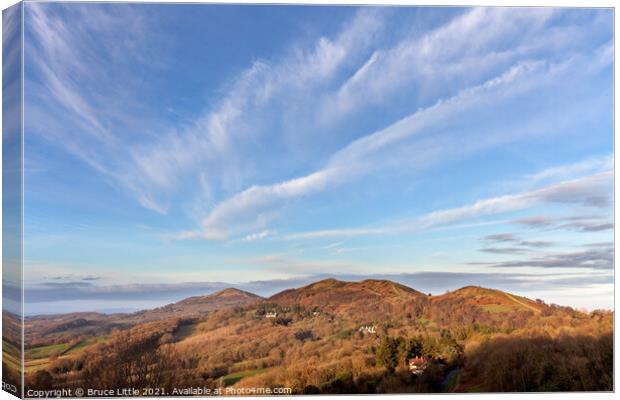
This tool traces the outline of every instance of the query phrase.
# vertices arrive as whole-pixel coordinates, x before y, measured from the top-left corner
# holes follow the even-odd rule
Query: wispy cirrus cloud
[[[487,247],[479,249],[479,251],[488,253],[499,254],[526,254],[530,252],[531,250],[526,248],[520,247]]]
[[[452,101],[455,108],[496,85],[498,95],[505,79],[546,67],[530,60],[539,60],[540,50],[561,51],[579,59],[584,39],[606,26],[595,17],[579,24],[550,25],[558,13],[551,8],[534,13],[522,9],[478,8],[468,10],[422,35],[411,31],[405,38],[386,45],[380,41],[389,12],[376,9],[361,9],[334,34],[320,37],[310,43],[292,45],[285,56],[256,60],[221,87],[223,95],[182,126],[176,127],[164,122],[150,126],[141,133],[153,140],[135,141],[128,148],[123,140],[129,127],[133,134],[139,131],[128,118],[148,117],[131,95],[140,76],[126,68],[115,70],[119,77],[113,87],[96,87],[97,97],[79,89],[108,79],[97,79],[88,74],[98,73],[84,63],[84,53],[102,65],[115,64],[126,66],[122,59],[129,53],[136,64],[153,63],[153,46],[148,46],[150,17],[132,8],[132,14],[140,16],[129,24],[107,7],[73,8],[73,24],[68,24],[56,14],[42,11],[44,6],[31,5],[33,33],[49,52],[38,56],[38,67],[45,78],[46,90],[56,101],[31,112],[47,116],[39,119],[54,142],[62,142],[64,147],[132,196],[143,206],[161,213],[167,212],[175,196],[194,196],[198,217],[211,233],[187,234],[179,236],[219,238],[224,236],[217,220],[227,220],[230,212],[225,200],[213,205],[212,194],[221,199],[233,193],[230,202],[241,208],[250,193],[257,198],[258,209],[268,195],[283,200],[304,196],[297,190],[286,191],[287,181],[280,182],[280,190],[271,190],[264,185],[247,186],[246,182],[253,177],[256,160],[243,148],[255,142],[275,124],[289,124],[281,117],[308,108],[319,124],[308,123],[308,130],[323,131],[328,112],[341,118],[363,112],[368,102],[387,100],[405,87],[426,82],[438,88],[447,87],[441,80],[447,73],[458,86],[436,92],[446,98],[388,129],[393,133],[382,132],[381,138],[367,135],[326,160],[326,171],[314,171],[338,182],[355,173],[342,166],[353,161],[361,164],[364,151],[380,151],[382,141],[402,140],[399,129],[411,130],[411,123],[420,125],[415,131],[424,130],[424,120],[431,124],[435,108],[447,109]],[[79,136],[72,137],[69,130],[53,129],[58,106],[69,112]],[[93,40],[102,36],[125,46],[93,46]],[[512,82],[511,91],[525,90],[525,76]],[[600,66],[608,62],[603,51],[589,65]],[[543,81],[563,67],[552,62]],[[200,181],[200,185],[180,185],[185,181]],[[316,103],[305,100],[309,94],[320,100]],[[259,119],[263,123],[260,129],[252,122]],[[122,41],[112,39],[123,31]],[[125,101],[108,101],[119,96]],[[313,178],[313,173],[296,179]],[[85,140],[83,134],[91,135],[92,140]],[[316,192],[307,185],[307,194]],[[97,48],[100,52],[88,51],[89,47]]]
[[[554,15],[554,10],[550,8],[534,15],[518,9],[502,8],[476,8],[467,11],[444,24],[421,35],[413,35],[397,43],[392,47],[375,51],[369,57],[335,92],[326,97],[322,110],[321,119],[337,119],[345,117],[355,110],[389,100],[390,96],[406,87],[418,92],[422,98],[445,89],[444,80],[451,80],[453,84],[464,88],[488,79],[497,69],[506,68],[518,58],[533,50],[528,41],[528,35],[537,36],[537,32],[544,31],[546,22]],[[515,40],[516,36],[520,42],[509,48],[502,48],[501,43],[506,40]],[[547,38],[537,38],[544,41],[552,42]]]
[[[307,91],[314,86],[321,86],[344,67],[353,62],[374,42],[376,33],[382,29],[382,11],[362,10],[332,38],[320,37],[313,44],[293,47],[287,56],[275,61],[257,60],[225,85],[225,94],[213,105],[206,107],[202,113],[180,128],[165,122],[142,128],[140,135],[147,136],[149,140],[130,141],[132,145],[127,147],[127,129],[133,129],[129,107],[137,119],[148,117],[135,99],[129,98],[143,78],[127,67],[127,55],[131,53],[133,62],[148,69],[159,60],[149,49],[156,47],[148,39],[159,40],[155,34],[146,35],[151,29],[152,18],[140,8],[127,7],[127,13],[117,7],[89,5],[78,7],[56,7],[52,9],[43,4],[30,4],[28,8],[30,32],[38,46],[28,47],[29,62],[41,75],[38,81],[28,83],[40,93],[29,104],[35,129],[47,135],[48,139],[82,160],[132,196],[144,207],[165,214],[170,206],[172,195],[179,190],[188,190],[179,184],[183,179],[203,180],[203,187],[219,185],[224,191],[237,190],[243,179],[244,170],[238,152],[240,139],[247,140],[259,132],[244,125],[250,110],[261,110],[284,93],[292,91]],[[66,117],[61,128],[57,117],[60,108]],[[115,71],[116,79],[95,76]],[[108,67],[90,68],[86,60]],[[95,86],[97,96],[82,89]],[[130,22],[124,21],[129,14],[136,17]],[[63,17],[72,13],[71,24]],[[70,122],[75,129],[65,129]],[[110,42],[120,45],[107,47]]]
[[[612,195],[613,173],[609,171],[590,176],[558,183],[527,192],[500,196],[481,200],[469,205],[436,211],[408,220],[381,226],[362,228],[349,228],[290,233],[282,237],[286,239],[311,239],[332,238],[380,235],[410,232],[419,232],[478,218],[485,217],[523,210],[536,206],[550,203],[571,204],[589,207],[593,209],[608,207]],[[518,239],[515,234],[494,234],[484,238],[490,241],[516,243],[521,246],[539,248],[554,245],[549,241],[535,241]],[[582,231],[591,231],[609,229],[608,223],[593,223],[589,221],[576,221],[576,222],[557,224],[557,228],[568,229],[580,227]],[[533,216],[514,221],[517,224],[524,224],[539,227],[548,227],[555,223],[554,218]]]
[[[189,234],[190,237],[201,237],[209,239],[221,239],[237,234],[241,231],[254,229],[263,227],[269,211],[283,202],[313,194],[349,181],[367,173],[372,163],[374,168],[380,168],[383,163],[394,163],[393,157],[377,158],[384,150],[400,144],[439,124],[443,121],[456,118],[464,113],[471,113],[478,108],[485,107],[493,102],[496,104],[534,89],[540,85],[547,85],[551,81],[565,78],[567,73],[578,67],[580,63],[573,60],[557,65],[548,65],[543,62],[533,62],[521,63],[509,69],[502,74],[479,85],[463,90],[453,97],[439,101],[432,106],[418,111],[385,128],[357,139],[332,155],[324,168],[307,175],[271,185],[253,186],[216,205],[201,222],[202,229]],[[536,195],[549,197],[553,196],[568,201],[567,195],[575,191],[566,184]],[[496,207],[514,207],[516,202],[524,203],[529,201],[525,196],[492,200]],[[504,140],[512,140],[498,135],[495,140],[499,144]],[[591,196],[588,202],[603,201]],[[478,205],[482,208],[488,208],[491,203]],[[181,233],[179,238],[187,237],[189,233]],[[474,147],[470,151],[475,152],[481,149]],[[436,214],[431,218],[440,218],[441,214]],[[461,148],[461,153],[467,152],[466,148]],[[441,160],[441,151],[436,157]],[[566,193],[557,193],[562,190]]]
[[[512,221],[516,224],[535,229],[553,230],[560,229],[582,232],[593,232],[606,231],[614,228],[614,224],[608,217],[600,216],[592,216],[588,215],[582,216],[575,216],[559,217],[536,215]]]
[[[273,235],[274,234],[272,231],[268,230],[264,230],[259,232],[248,235],[241,240],[248,242],[249,242],[258,240],[266,238]]]
[[[492,266],[504,268],[522,267],[551,268],[578,268],[598,270],[612,270],[614,253],[613,247],[597,249],[595,248],[587,250],[574,252],[554,253],[546,254],[523,260],[510,261],[494,263],[488,263]]]
[[[422,221],[429,225],[441,224],[466,219],[525,209],[539,203],[560,203],[565,204],[569,203],[596,208],[609,206],[613,183],[613,172],[609,171],[578,179],[566,181],[524,193],[502,196],[481,200],[473,204],[461,207],[433,212],[423,217]]]
[[[381,27],[380,19],[374,13],[362,12],[334,39],[320,37],[310,50],[297,49],[288,57],[278,63],[270,63],[266,61],[256,61],[229,84],[228,90],[213,109],[208,109],[184,131],[172,133],[145,146],[139,146],[132,150],[132,158],[138,168],[137,178],[146,176],[151,178],[149,183],[168,188],[171,183],[203,166],[208,166],[212,172],[207,175],[207,180],[228,190],[236,190],[241,183],[244,171],[239,159],[238,148],[233,144],[241,138],[254,137],[260,133],[246,126],[243,120],[248,117],[249,110],[262,109],[266,107],[283,92],[302,88],[307,89],[329,78],[360,51],[370,42],[374,32]],[[354,40],[363,31],[367,33],[365,40]]]
[[[159,203],[149,194],[140,191],[134,180],[122,172],[129,159],[127,144],[148,139],[150,129],[161,129],[163,125],[154,118],[139,119],[146,116],[153,117],[135,96],[145,93],[143,83],[145,79],[130,66],[143,64],[147,59],[151,68],[162,68],[163,62],[158,52],[149,50],[149,41],[158,41],[160,48],[165,48],[165,41],[155,33],[146,35],[148,22],[130,4],[116,7],[77,5],[69,7],[35,3],[25,6],[26,29],[25,54],[28,71],[25,84],[28,88],[25,100],[29,115],[26,121],[26,129],[74,156],[96,171],[110,184],[136,198],[142,206],[161,212],[165,211],[165,205]]]
[[[607,156],[589,158],[579,162],[575,163],[552,167],[543,170],[527,176],[523,178],[523,181],[532,184],[538,184],[542,182],[557,181],[581,175],[588,175],[608,171],[613,169],[613,155],[605,155]]]
[[[550,241],[532,240],[523,240],[518,235],[510,233],[504,233],[500,234],[494,234],[485,236],[482,240],[487,243],[508,245],[513,247],[485,247],[478,250],[482,252],[498,254],[526,254],[536,250],[553,246],[555,243]]]

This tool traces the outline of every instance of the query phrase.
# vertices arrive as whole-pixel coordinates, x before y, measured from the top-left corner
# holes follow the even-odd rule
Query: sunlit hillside
[[[392,281],[371,280],[348,282],[329,279],[297,289],[286,290],[266,299],[232,288],[207,296],[190,298],[161,308],[130,314],[71,314],[28,318],[26,326],[26,389],[93,387],[91,388],[162,387],[171,395],[174,388],[191,387],[287,387],[294,393],[345,393],[612,390],[612,313],[607,311],[582,312],[496,290],[471,286],[433,297]]]

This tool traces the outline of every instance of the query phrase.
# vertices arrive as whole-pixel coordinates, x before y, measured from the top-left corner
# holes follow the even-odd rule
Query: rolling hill
[[[400,303],[426,296],[420,292],[398,283],[386,280],[366,280],[358,282],[347,282],[334,279],[327,279],[296,289],[290,289],[271,296],[267,301],[282,305],[291,306],[297,304],[302,306],[318,308],[338,314],[354,314],[378,311],[382,305]]]
[[[228,289],[205,296],[191,297],[163,307],[131,314],[112,314],[82,313],[28,318],[26,341],[26,382],[36,388],[85,386],[172,387],[189,386],[212,387],[290,387],[293,393],[375,393],[545,389],[598,390],[609,388],[608,377],[612,370],[609,354],[613,317],[612,312],[585,313],[493,289],[469,286],[433,297],[398,283],[385,280],[368,280],[353,282],[326,279],[303,287],[286,290],[266,298],[236,289]],[[413,355],[429,360],[431,367],[421,375],[412,375],[407,369],[407,359]],[[114,371],[139,371],[143,368],[158,372],[144,375]],[[516,370],[528,377],[526,381],[514,378]],[[574,357],[587,360],[590,364],[578,363]],[[568,379],[580,373],[580,381]],[[548,352],[548,357],[538,357],[539,352]],[[486,354],[500,354],[491,360]],[[560,370],[553,365],[568,365]]]
[[[245,291],[234,288],[229,288],[204,296],[194,296],[166,306],[150,310],[142,311],[132,314],[130,318],[140,322],[157,320],[171,316],[180,317],[194,317],[206,314],[213,311],[233,307],[240,307],[249,305],[260,301],[262,297]]]
[[[234,288],[229,288],[204,296],[195,296],[158,308],[130,313],[103,314],[99,313],[74,313],[36,316],[25,318],[25,338],[26,348],[39,346],[66,340],[71,337],[86,336],[99,336],[108,334],[116,329],[125,329],[137,324],[170,318],[189,317],[200,317],[216,310],[250,305],[261,300],[260,296]]]
[[[527,298],[498,290],[485,288],[476,286],[467,286],[460,289],[438,296],[434,296],[431,300],[436,302],[449,301],[453,299],[458,299],[473,307],[477,307],[483,310],[491,312],[530,311],[536,313],[540,313],[548,307],[544,303],[531,300]]]

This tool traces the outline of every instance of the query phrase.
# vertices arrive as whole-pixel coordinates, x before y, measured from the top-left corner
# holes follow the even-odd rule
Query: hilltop
[[[515,311],[531,311],[535,313],[539,313],[543,311],[548,307],[541,301],[534,301],[524,297],[494,289],[485,288],[477,286],[467,286],[460,289],[438,296],[433,296],[432,301],[438,302],[456,300],[463,301],[470,306],[479,308],[486,311],[497,313]]]
[[[378,311],[382,306],[407,301],[426,296],[420,292],[401,284],[387,280],[366,280],[358,282],[347,282],[334,279],[325,279],[297,289],[290,289],[271,296],[267,301],[289,306],[297,304],[303,306],[320,308],[339,314],[352,314]]]
[[[212,311],[233,307],[239,307],[249,305],[260,301],[262,297],[249,292],[233,288],[229,288],[204,296],[194,296],[163,307],[150,310],[143,311],[133,314],[133,318],[142,322],[160,319],[171,316],[180,317],[187,317],[204,315]]]

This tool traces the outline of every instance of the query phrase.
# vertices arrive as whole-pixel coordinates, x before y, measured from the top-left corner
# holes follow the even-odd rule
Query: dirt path
[[[538,309],[516,298],[510,294],[509,293],[505,293],[507,297],[519,304],[535,312],[535,313],[539,313],[542,312]]]

